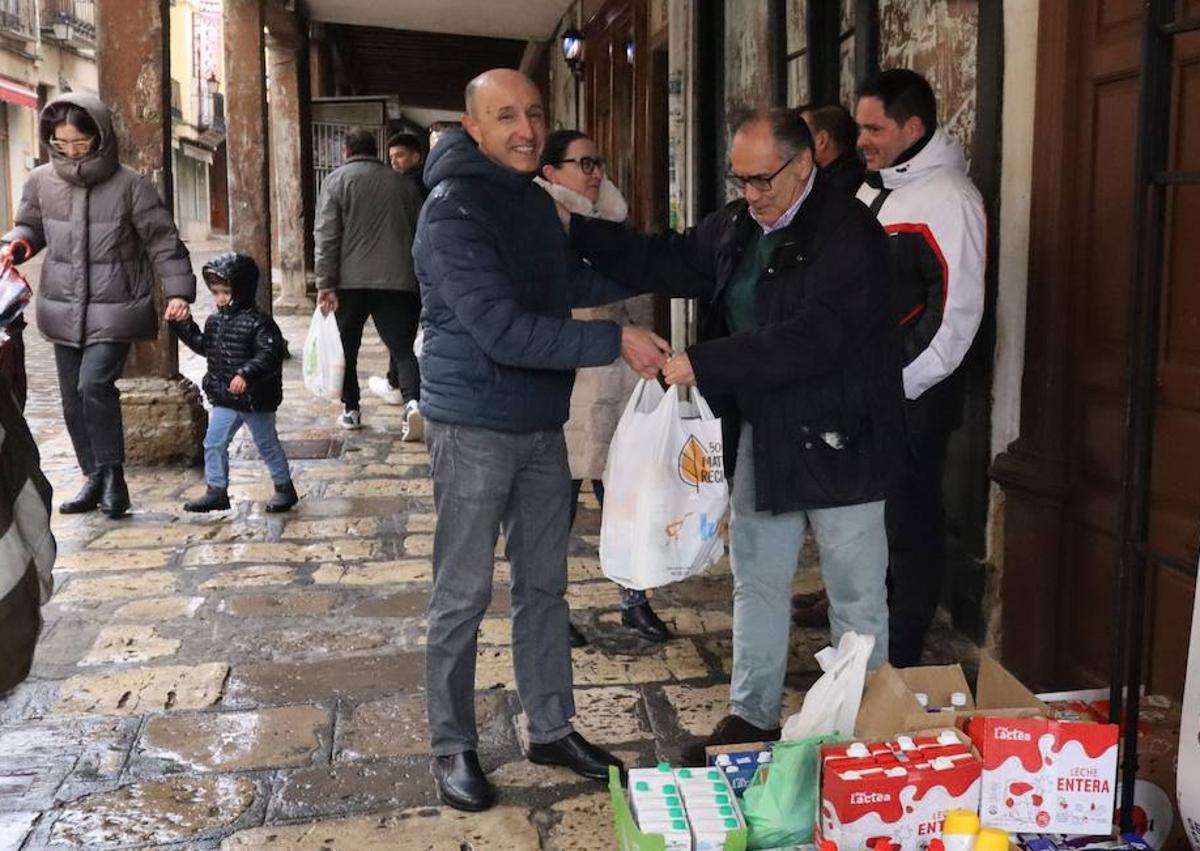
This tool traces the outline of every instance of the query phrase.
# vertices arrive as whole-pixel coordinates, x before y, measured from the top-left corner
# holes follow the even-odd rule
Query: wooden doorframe
[[[1004,525],[1002,549],[1001,616],[1002,654],[1005,664],[1029,685],[1052,687],[1057,679],[1060,643],[1060,578],[1063,559],[1068,440],[1066,435],[1070,332],[1070,258],[1056,238],[1070,227],[1076,187],[1076,170],[1063,167],[1077,144],[1071,133],[1078,123],[1080,59],[1080,40],[1072,37],[1082,22],[1082,4],[1042,0],[1039,5],[1035,120],[1040,154],[1034,159],[1031,184],[1030,237],[1024,367],[1022,380],[1020,437],[993,461],[991,475],[1004,492]]]

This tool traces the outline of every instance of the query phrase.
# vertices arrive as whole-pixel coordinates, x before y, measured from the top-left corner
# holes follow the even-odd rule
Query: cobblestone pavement
[[[279,430],[290,449],[301,503],[291,515],[265,515],[271,485],[244,432],[236,446],[231,488],[236,510],[220,516],[186,515],[179,506],[204,486],[199,469],[157,468],[128,471],[135,513],[125,521],[54,515],[60,550],[55,598],[45,607],[46,624],[31,680],[0,702],[0,848],[373,849],[595,849],[611,847],[612,823],[603,788],[565,770],[535,766],[522,759],[520,711],[511,673],[506,563],[498,561],[494,604],[481,629],[477,678],[482,760],[499,792],[498,807],[470,816],[437,805],[430,776],[422,693],[423,620],[431,578],[432,499],[425,448],[398,442],[399,409],[364,399],[364,431],[346,434],[334,426],[337,407],[307,395],[295,359],[287,363]],[[688,736],[705,733],[724,712],[730,663],[731,584],[727,561],[703,577],[653,592],[651,599],[677,636],[661,647],[645,643],[619,626],[616,588],[602,578],[597,557],[598,505],[589,493],[571,546],[569,599],[574,618],[592,644],[574,652],[578,730],[613,749],[631,765],[674,758]],[[29,413],[58,502],[79,484],[61,417],[50,348],[31,331],[28,338],[31,385]],[[794,711],[815,675],[813,652],[828,642],[821,630],[796,632],[784,709]],[[385,350],[369,332],[361,375],[383,370]],[[303,340],[307,317],[283,317],[280,322],[295,352]],[[196,381],[204,369],[198,359],[181,353],[181,370]],[[797,588],[814,587],[813,572],[803,571]],[[196,250],[197,264],[213,252]]]

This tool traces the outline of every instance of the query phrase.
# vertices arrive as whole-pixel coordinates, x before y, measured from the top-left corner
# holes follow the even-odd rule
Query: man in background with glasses
[[[726,471],[733,469],[731,551],[735,588],[731,712],[705,740],[683,750],[684,762],[701,765],[706,745],[778,740],[781,695],[788,657],[792,583],[805,533],[811,527],[818,546],[835,642],[848,630],[876,638],[869,666],[875,669],[887,659],[885,485],[902,431],[900,370],[890,300],[891,270],[886,235],[864,206],[834,189],[816,171],[811,133],[796,110],[768,109],[740,116],[730,148],[730,182],[742,196],[686,232],[644,236],[608,222],[573,215],[567,224],[575,247],[597,270],[627,287],[702,300],[700,342],[673,356],[663,370],[668,384],[696,386],[720,413],[726,428]]]

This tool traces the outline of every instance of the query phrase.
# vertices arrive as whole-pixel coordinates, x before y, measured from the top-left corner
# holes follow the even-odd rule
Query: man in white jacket
[[[860,147],[869,171],[856,196],[874,212],[891,239],[894,273],[894,306],[900,330],[909,450],[889,487],[886,509],[890,556],[890,662],[900,667],[920,664],[925,634],[937,610],[946,562],[942,478],[949,435],[962,423],[963,383],[959,369],[978,330],[983,313],[986,224],[981,194],[969,179],[961,145],[937,127],[936,99],[927,80],[912,70],[894,69],[881,72],[859,86],[856,108]]]

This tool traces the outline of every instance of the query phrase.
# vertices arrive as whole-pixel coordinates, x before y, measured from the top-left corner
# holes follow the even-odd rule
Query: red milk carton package
[[[975,717],[969,723],[969,731],[983,762],[981,817],[984,824],[1014,832],[1101,835],[1111,834],[1118,758],[1118,726],[1106,724],[1056,721],[1050,719]]]
[[[897,851],[923,851],[931,840],[939,835],[946,811],[957,809],[977,810],[980,797],[981,763],[965,741],[961,746],[968,759],[960,761],[941,760],[936,763],[898,762],[897,757],[903,750],[893,741],[886,750],[871,747],[876,755],[876,768],[838,770],[835,764],[827,763],[822,767],[820,812],[817,826],[818,841],[829,840],[836,842],[839,851],[869,851],[877,838],[883,837],[895,844]]]

